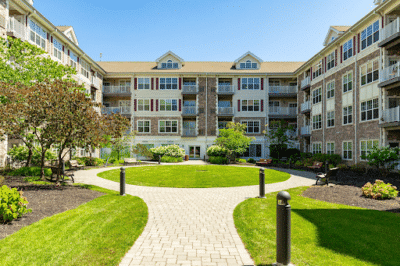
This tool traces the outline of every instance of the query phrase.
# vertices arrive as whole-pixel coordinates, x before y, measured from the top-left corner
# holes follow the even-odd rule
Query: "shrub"
[[[79,164],[87,166],[99,166],[104,164],[105,162],[105,160],[99,158],[89,157],[76,157],[72,159],[79,161],[78,162]]]
[[[241,163],[246,163],[246,160],[244,159],[238,158],[237,157],[236,162]]]
[[[290,148],[288,149],[287,149],[285,153],[285,158],[286,156],[289,160],[289,158],[293,161],[295,161],[299,159],[300,157],[300,150],[299,150],[295,148]]]
[[[329,162],[333,164],[333,165],[337,165],[341,163],[342,161],[342,157],[340,155],[336,154],[332,154],[331,156],[330,154],[329,161]]]
[[[161,158],[161,162],[170,163],[172,163],[183,162],[183,158],[181,157],[174,157],[168,156],[164,156]]]
[[[373,185],[369,182],[362,187],[363,196],[375,199],[382,199],[393,198],[397,197],[398,194],[397,187],[393,186],[389,183],[385,184],[382,180],[376,180],[374,184]]]
[[[124,159],[121,159],[119,160],[118,161],[119,164],[124,164]]]
[[[349,167],[345,164],[339,164],[336,166],[340,169],[338,170],[347,170],[348,168]]]
[[[21,168],[14,170],[13,171],[9,173],[9,175],[14,176],[39,176],[41,175],[41,171],[40,167],[21,167]],[[51,169],[45,168],[44,167],[44,172],[45,176],[51,176],[52,172]]]
[[[210,156],[216,157],[220,156],[223,157],[227,155],[227,149],[218,145],[211,145],[206,151],[207,155]]]
[[[255,164],[256,162],[256,160],[252,158],[250,158],[246,161],[249,163]]]
[[[228,164],[228,158],[220,156],[210,156],[208,161],[212,164]]]
[[[313,156],[312,153],[300,153],[300,157],[303,159],[311,158]]]
[[[296,161],[295,164],[295,166],[301,166],[304,164],[300,161]]]
[[[0,189],[0,220],[3,222],[8,222],[18,218],[27,213],[32,211],[26,207],[28,203],[27,199],[24,197],[22,197],[23,193],[22,191],[18,192],[16,188],[11,189],[4,185]]]
[[[0,176],[0,187],[2,185],[5,179],[3,176]]]
[[[177,145],[170,145],[168,146],[160,146],[155,148],[151,148],[150,151],[153,155],[153,159],[156,160],[158,160],[159,156],[168,156],[177,158],[180,157],[184,157],[185,155],[185,150]]]
[[[17,147],[13,147],[13,148],[9,150],[8,155],[10,155],[12,160],[15,161],[27,161],[29,152],[29,149],[25,146],[19,146]],[[32,151],[31,164],[35,166],[40,166],[41,162],[41,147],[35,147]],[[47,161],[54,160],[57,158],[55,154],[51,151],[47,150],[45,154],[45,160]]]
[[[109,159],[109,163],[113,164],[114,163],[117,161],[117,158],[113,158],[115,157]]]
[[[362,173],[366,171],[366,167],[362,164],[360,163],[358,163],[353,165],[349,168],[353,171],[358,173]]]

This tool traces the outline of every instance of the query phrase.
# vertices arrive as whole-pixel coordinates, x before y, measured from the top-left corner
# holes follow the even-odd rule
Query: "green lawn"
[[[164,187],[189,188],[231,187],[259,185],[259,169],[251,167],[217,166],[213,165],[195,166],[190,165],[182,166],[177,166],[154,166],[134,167],[126,169],[126,183],[129,184],[141,186]],[[290,178],[289,174],[273,170],[265,169],[265,183],[273,183],[285,181]],[[114,181],[119,182],[120,178],[120,170],[116,169],[100,173],[97,176]]]
[[[148,216],[147,206],[142,199],[128,195],[120,197],[117,192],[85,185],[86,187],[107,193],[107,194],[71,210],[46,218],[22,229],[0,241],[0,265],[118,265],[121,260],[142,232],[147,222]]]
[[[292,218],[292,258],[291,262],[298,266],[303,265],[386,265],[399,265],[398,251],[400,250],[400,243],[399,239],[400,233],[400,215],[396,214],[324,202],[299,196],[307,187],[287,190],[291,194]],[[276,262],[276,193],[266,195],[266,199],[248,199],[237,206],[234,211],[234,221],[239,234],[257,265],[269,265]]]

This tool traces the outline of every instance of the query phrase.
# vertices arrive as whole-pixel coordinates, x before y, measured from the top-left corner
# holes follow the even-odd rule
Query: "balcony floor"
[[[379,87],[381,88],[390,86],[392,87],[396,87],[400,86],[400,77],[397,77],[390,79],[386,81],[379,83],[378,86]]]
[[[400,32],[393,35],[378,43],[378,47],[385,47],[386,49],[390,49],[399,44],[400,44]]]

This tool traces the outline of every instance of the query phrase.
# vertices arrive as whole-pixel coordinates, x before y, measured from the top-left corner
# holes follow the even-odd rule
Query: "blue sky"
[[[323,42],[330,25],[352,25],[374,8],[373,0],[337,0],[333,1],[289,0],[212,1],[170,0],[159,1],[151,0],[144,1],[102,0],[71,0],[67,1],[35,0],[33,5],[55,25],[73,25],[81,48],[96,61],[100,60],[99,55],[103,54],[102,61],[154,61],[169,49],[187,61],[233,61],[246,52],[251,51],[265,61],[305,61],[309,59],[323,47]]]

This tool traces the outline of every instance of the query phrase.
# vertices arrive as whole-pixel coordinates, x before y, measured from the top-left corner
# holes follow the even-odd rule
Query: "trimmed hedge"
[[[41,168],[39,167],[21,167],[21,168],[14,170],[8,174],[11,176],[40,176],[41,174]],[[51,169],[45,168],[44,167],[44,172],[45,176],[51,176],[52,172]]]
[[[168,156],[165,156],[161,157],[161,162],[170,163],[172,163],[183,162],[183,158],[181,157],[174,157]]]
[[[209,157],[208,161],[212,164],[228,164],[228,158],[220,156],[209,156]]]

